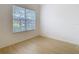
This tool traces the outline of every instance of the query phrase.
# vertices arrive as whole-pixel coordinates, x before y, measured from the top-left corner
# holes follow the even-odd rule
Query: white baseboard
[[[4,45],[0,45],[0,48],[3,48],[13,45],[26,40],[39,36],[40,35],[34,35],[36,36],[31,36],[26,39],[22,39],[18,41],[9,43],[7,43]]]
[[[77,45],[79,46],[79,42],[77,42],[65,39],[58,37],[47,35],[42,35],[44,34],[40,35],[40,36],[47,37],[47,38],[59,40],[65,42],[72,44]]]

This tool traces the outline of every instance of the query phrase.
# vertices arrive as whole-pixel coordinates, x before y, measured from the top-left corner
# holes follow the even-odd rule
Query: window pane
[[[15,6],[13,6],[13,32],[18,32],[31,30],[35,30],[36,22],[36,15],[35,11],[28,9],[23,8]]]
[[[14,6],[13,7],[13,31],[16,32],[25,31],[25,9],[20,7]]]
[[[36,13],[32,10],[26,9],[26,22],[27,20],[26,26],[26,30],[34,30],[35,28],[35,26],[36,22],[35,24],[36,19],[35,21],[36,15]]]

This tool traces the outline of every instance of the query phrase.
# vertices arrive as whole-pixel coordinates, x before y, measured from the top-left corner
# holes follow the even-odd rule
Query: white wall
[[[21,6],[25,8],[34,9],[37,13],[37,22],[36,31],[20,32],[21,33],[13,33],[12,28],[12,5],[10,4],[5,5],[7,4],[4,5],[3,3],[1,6],[0,4],[0,48],[10,45],[20,42],[24,40],[26,40],[35,36],[39,35],[39,26],[40,12],[40,5],[36,5],[32,4],[33,5],[28,4],[22,5],[22,4],[18,6]]]
[[[79,5],[56,5],[50,4],[52,5],[42,5],[41,14],[41,23],[40,21],[41,25],[40,23],[41,27],[41,34],[42,36],[46,36],[52,38],[53,38],[64,41],[72,43],[77,44],[79,45]]]

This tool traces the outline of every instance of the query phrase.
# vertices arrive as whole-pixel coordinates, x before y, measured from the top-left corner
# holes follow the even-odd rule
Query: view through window
[[[36,14],[34,10],[22,8],[23,7],[13,6],[13,32],[20,32],[24,31],[35,30],[35,26],[37,24],[35,23],[36,21]]]

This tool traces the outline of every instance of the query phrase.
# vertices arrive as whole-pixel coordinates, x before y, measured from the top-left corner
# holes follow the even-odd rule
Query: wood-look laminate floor
[[[68,43],[56,40],[43,37],[39,36],[34,38],[18,43],[14,45],[11,45],[11,46],[0,49],[0,53],[7,54],[58,54],[56,53],[61,54],[78,54],[79,52],[79,46],[78,46]]]

